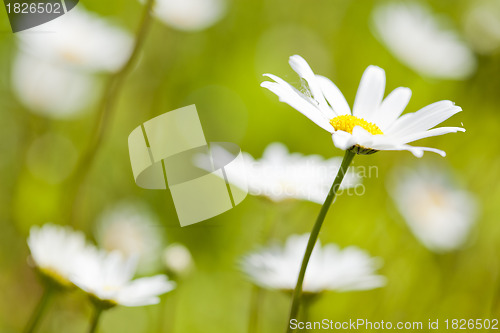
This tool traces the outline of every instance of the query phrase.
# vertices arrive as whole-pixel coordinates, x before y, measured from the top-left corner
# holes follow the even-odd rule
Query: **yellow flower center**
[[[83,63],[83,59],[82,58],[78,53],[68,49],[69,50],[62,50],[61,55],[64,60],[72,64],[74,64],[78,65]]]
[[[360,126],[371,134],[374,135],[379,135],[383,134],[383,133],[378,126],[361,118],[356,117],[351,115],[342,115],[334,118],[330,120],[330,124],[332,125],[335,130],[341,130],[352,134],[353,128],[356,126]]]

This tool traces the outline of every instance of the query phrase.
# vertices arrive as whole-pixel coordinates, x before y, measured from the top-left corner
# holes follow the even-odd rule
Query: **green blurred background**
[[[173,292],[162,297],[164,304],[139,308],[118,307],[105,314],[100,328],[102,332],[157,332],[160,318],[173,325],[175,332],[246,332],[252,286],[236,268],[237,259],[264,242],[262,230],[275,224],[277,239],[283,241],[291,234],[309,232],[320,207],[315,203],[292,201],[276,204],[251,196],[234,209],[207,221],[183,228],[179,226],[170,194],[165,191],[144,190],[135,185],[130,166],[127,143],[128,134],[141,123],[165,112],[196,103],[207,141],[232,141],[257,158],[270,142],[281,141],[293,151],[327,157],[342,155],[325,132],[260,86],[263,73],[272,73],[298,85],[300,81],[287,64],[289,55],[300,54],[310,63],[314,71],[330,78],[337,83],[351,105],[363,70],[371,63],[384,68],[387,76],[387,93],[398,86],[409,86],[414,94],[406,111],[415,111],[428,104],[443,99],[454,100],[464,111],[446,122],[450,126],[459,126],[462,121],[467,132],[422,140],[421,144],[444,149],[449,156],[444,158],[428,153],[420,160],[405,152],[385,152],[355,158],[355,166],[379,166],[378,177],[365,179],[366,193],[360,197],[341,196],[328,215],[321,234],[322,242],[335,242],[343,246],[356,245],[385,260],[380,272],[389,279],[386,287],[367,292],[328,293],[312,307],[312,319],[328,318],[340,321],[363,317],[372,321],[424,321],[439,318],[499,318],[500,310],[492,304],[499,293],[499,260],[500,144],[498,128],[500,124],[500,54],[478,55],[478,69],[472,77],[463,81],[434,80],[422,77],[398,61],[373,35],[370,24],[370,12],[379,1],[303,0],[235,0],[228,3],[227,15],[212,27],[199,32],[178,32],[155,19],[138,64],[126,81],[111,123],[85,185],[85,196],[79,207],[74,227],[83,230],[92,239],[96,220],[102,211],[120,200],[136,200],[148,203],[162,222],[161,231],[169,242],[181,242],[189,248],[196,263],[196,271]],[[51,184],[32,174],[26,165],[28,148],[36,138],[48,132],[65,135],[80,151],[86,146],[96,114],[94,104],[82,117],[72,120],[54,120],[33,114],[20,103],[12,92],[10,70],[17,47],[2,6],[0,24],[0,319],[0,332],[19,332],[24,325],[41,293],[41,286],[26,260],[29,254],[26,239],[30,226],[50,222],[65,224],[67,183]],[[393,169],[400,165],[414,166],[430,162],[443,164],[450,167],[461,186],[474,193],[480,201],[480,216],[466,247],[455,253],[437,256],[422,246],[409,231],[386,191],[386,180]],[[57,298],[40,328],[39,332],[84,332],[91,310],[83,294],[76,292]],[[80,4],[134,32],[143,6],[134,0],[83,0]],[[278,292],[266,292],[262,303],[260,324],[261,332],[280,332],[285,328],[290,298]],[[463,17],[475,0],[438,0],[429,4],[438,12],[447,14],[460,32]],[[66,157],[49,149],[44,155],[50,172],[58,172]]]

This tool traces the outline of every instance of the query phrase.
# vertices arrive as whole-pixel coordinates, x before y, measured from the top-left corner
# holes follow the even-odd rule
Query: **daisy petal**
[[[332,118],[336,116],[343,115],[350,115],[351,113],[350,107],[341,91],[339,89],[332,81],[325,77],[320,75],[316,75],[317,80],[319,83],[324,96],[332,108],[334,113]]]
[[[386,132],[391,135],[396,136],[403,136],[419,132],[425,131],[441,123],[462,110],[462,109],[450,101],[440,101],[427,106],[416,112],[404,115],[397,120],[393,124]]]
[[[403,143],[406,143],[418,140],[429,137],[437,136],[446,134],[451,133],[461,132],[465,132],[465,129],[460,127],[439,127],[441,128],[436,128],[426,131],[414,133],[410,135],[403,137],[399,138],[401,139]]]
[[[356,96],[353,108],[353,115],[371,122],[373,117],[374,112],[378,109],[383,98],[385,89],[385,73],[382,68],[375,66],[369,66],[365,71],[362,77]]]
[[[355,143],[351,134],[343,131],[338,130],[340,131],[335,131],[332,135],[333,142],[336,147],[343,150],[346,150],[353,146]]]
[[[398,87],[389,94],[383,101],[380,108],[377,112],[377,116],[381,120],[377,120],[377,125],[383,130],[389,127],[402,113],[406,107],[410,100],[412,93],[409,88],[402,87]]]
[[[476,71],[477,60],[469,46],[463,42],[459,33],[450,28],[446,22],[449,18],[433,13],[428,6],[416,1],[402,1],[398,3],[394,2],[377,6],[372,13],[374,31],[377,36],[393,54],[397,58],[403,63],[421,75],[436,78],[462,80],[467,78]]]
[[[422,157],[424,151],[427,151],[436,153],[443,157],[445,157],[447,153],[442,150],[434,148],[426,147],[420,147],[416,146],[404,145],[403,147],[407,150],[411,152],[417,157]],[[415,154],[418,153],[419,155]]]
[[[318,101],[321,104],[327,104],[323,97],[320,86],[316,81],[316,78],[314,73],[305,59],[298,55],[294,55],[289,58],[289,63],[293,70],[302,78],[308,82],[309,88],[314,99]]]
[[[319,126],[331,133],[334,131],[328,119],[324,117],[320,111],[301,93],[292,86],[283,80],[271,74],[264,74],[277,82],[264,81],[261,86],[268,89],[279,97],[279,100],[289,105],[297,110]]]
[[[375,136],[371,134],[363,128],[359,126],[356,126],[353,128],[352,135],[354,142],[354,144],[357,144],[364,147],[371,147],[373,144]]]
[[[424,151],[434,152],[444,157],[447,154],[443,151],[438,149],[426,147],[416,147],[401,143],[397,143],[381,142],[383,141],[377,142],[379,140],[374,140],[374,142],[370,148],[378,150],[399,151],[406,150],[410,152],[415,156],[419,158],[423,156]]]
[[[120,290],[117,301],[121,304],[127,306],[134,306],[156,304],[159,299],[157,296],[175,289],[175,282],[169,281],[165,275],[156,275],[156,276],[140,278],[132,281],[125,287]]]
[[[138,262],[138,258],[135,254],[128,257],[124,257],[122,253],[118,251],[112,251],[105,258],[102,264],[102,274],[110,280],[117,281],[117,284],[123,284],[132,279],[137,267]]]
[[[151,296],[153,297],[144,298],[132,299],[124,298],[119,300],[119,304],[120,304],[127,307],[135,307],[152,305],[159,304],[160,302],[160,298],[156,296]]]
[[[294,55],[289,58],[289,63],[292,68],[302,79],[306,80],[310,91],[314,100],[318,102],[320,111],[322,111],[325,116],[330,119],[334,117],[334,114],[330,108],[327,104],[322,92],[319,82],[317,82],[316,76],[305,59],[298,55]]]

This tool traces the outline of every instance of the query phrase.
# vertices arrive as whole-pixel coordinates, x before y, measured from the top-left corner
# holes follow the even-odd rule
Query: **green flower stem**
[[[34,332],[39,322],[45,311],[53,293],[54,289],[50,286],[46,286],[44,291],[39,302],[34,310],[32,315],[25,328],[23,332],[26,333],[30,333]]]
[[[493,297],[490,304],[491,304],[487,318],[494,318],[499,316],[500,314],[500,286],[496,285],[494,290],[493,293]]]
[[[158,306],[159,310],[159,317],[157,323],[157,327],[156,332],[173,332],[175,327],[176,321],[175,323],[177,309],[178,305],[177,298],[175,293],[176,289],[168,294],[163,296],[163,298]],[[178,285],[179,285],[179,281],[175,280]]]
[[[94,309],[94,313],[91,320],[91,324],[89,328],[89,333],[95,333],[97,329],[98,324],[103,311],[104,311],[104,308],[96,305]]]
[[[346,150],[341,166],[334,181],[326,199],[321,209],[311,232],[303,259],[293,296],[289,319],[287,323],[287,333],[293,332],[290,326],[290,321],[297,318],[300,306],[300,302],[302,298],[302,287],[308,263],[315,245],[324,220],[329,209],[334,199],[344,177],[354,157],[355,153],[349,150]]]
[[[266,204],[266,209],[270,209],[268,215],[264,222],[263,230],[261,232],[261,241],[266,242],[274,236],[282,220],[285,219],[290,210],[293,205],[286,202],[277,204],[269,199],[263,197],[262,202]],[[248,327],[247,333],[252,333],[259,332],[259,321],[261,304],[265,295],[266,291],[258,286],[254,285],[252,288],[249,302]]]
[[[111,75],[105,89],[98,107],[98,112],[89,143],[82,156],[69,183],[71,193],[69,197],[71,201],[69,206],[71,210],[68,217],[73,225],[82,190],[82,187],[87,177],[98,151],[107,129],[120,92],[122,88],[126,78],[134,67],[144,44],[151,24],[151,13],[155,0],[147,0],[143,12],[135,38],[134,45],[130,57],[120,70]]]
[[[301,321],[306,322],[310,320],[311,319],[311,315],[310,311],[312,305],[316,299],[314,294],[302,294],[302,317]]]
[[[261,288],[257,286],[253,286],[252,288],[250,302],[249,314],[248,329],[248,333],[254,333],[259,331],[258,328],[259,324],[258,323],[259,314],[259,310],[263,292]]]

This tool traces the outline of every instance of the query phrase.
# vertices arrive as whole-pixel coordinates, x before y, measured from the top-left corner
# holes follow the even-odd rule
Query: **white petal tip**
[[[455,106],[455,103],[453,101],[449,100],[442,100],[438,101],[432,104],[434,105],[438,104],[445,105],[450,107]]]
[[[293,55],[289,57],[289,61],[305,61],[305,60],[302,56],[295,54],[297,55]]]
[[[268,89],[274,92],[273,89],[273,88],[278,86],[278,84],[274,82],[266,81],[263,82],[259,85],[264,88]]]
[[[438,154],[443,157],[446,157],[446,152],[439,150],[435,149],[437,150],[434,150],[432,151]]]
[[[424,153],[424,151],[428,151],[436,153],[443,157],[447,156],[446,155],[446,152],[443,151],[438,149],[430,148],[418,148],[416,149],[409,149],[409,150],[415,157],[419,158],[423,157]]]
[[[398,87],[394,89],[396,91],[403,92],[410,95],[411,97],[412,93],[412,90],[408,87]]]
[[[413,155],[418,158],[422,158],[423,156],[423,152],[413,152]]]
[[[378,66],[374,65],[369,65],[366,69],[365,71],[377,71],[385,74],[385,70],[382,68]]]

